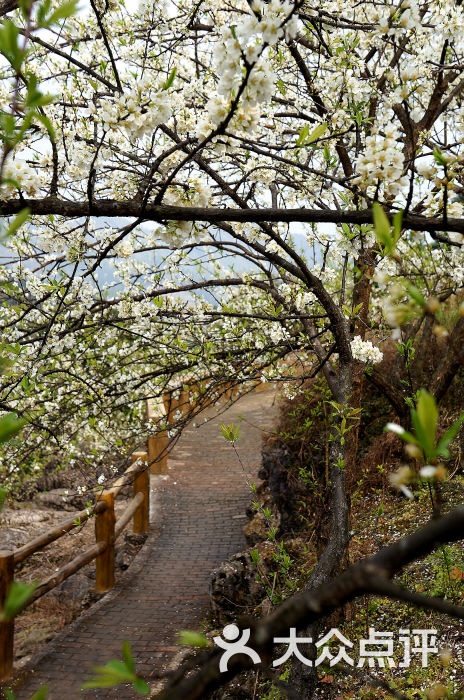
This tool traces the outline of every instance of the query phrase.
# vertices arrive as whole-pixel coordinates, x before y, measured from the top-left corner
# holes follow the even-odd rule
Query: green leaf
[[[404,210],[401,210],[395,214],[393,218],[393,228],[395,239],[396,243],[397,242],[400,236],[402,227],[403,211]]]
[[[150,693],[150,689],[147,683],[141,678],[137,677],[133,682],[134,689],[139,693],[144,695],[148,695]]]
[[[82,685],[82,689],[91,688],[97,688],[110,687],[133,681],[135,677],[133,673],[130,672],[122,662],[116,660],[112,660],[105,666],[97,666],[92,669],[97,673],[94,677]]]
[[[132,671],[126,666],[126,664],[119,660],[113,659],[108,662],[104,668],[109,671],[113,673],[122,677],[128,677],[128,675],[132,675]]]
[[[53,143],[56,139],[55,131],[50,119],[46,115],[41,113],[36,113],[36,119],[42,123],[45,127],[50,138]],[[51,97],[52,102],[54,98]]]
[[[420,305],[420,306],[425,307],[426,303],[426,302],[420,291],[413,285],[412,284],[408,284],[407,283],[406,288],[410,297]]]
[[[207,638],[203,635],[199,633],[192,631],[186,630],[182,630],[178,632],[179,639],[179,643],[185,646],[189,646],[193,647],[204,648],[210,646],[210,643]]]
[[[124,661],[127,668],[133,673],[135,673],[135,665],[134,660],[132,654],[130,645],[128,641],[124,641],[122,647],[122,652]]]
[[[427,437],[424,432],[422,424],[417,413],[417,409],[411,409],[411,417],[416,436],[418,441],[418,445],[428,454],[427,441]]]
[[[30,700],[45,700],[48,696],[48,691],[49,689],[47,685],[43,686],[32,696]]]
[[[221,423],[220,428],[222,434],[225,439],[229,442],[234,443],[239,439],[240,435],[240,427],[235,428],[233,422],[227,426],[223,423]]]
[[[297,147],[302,147],[309,133],[309,125],[306,125],[300,130],[299,135],[296,144]]]
[[[0,444],[7,442],[11,438],[16,435],[27,422],[25,419],[18,418],[17,414],[13,413],[9,413],[0,419]]]
[[[372,205],[374,227],[377,240],[384,249],[386,254],[389,254],[393,248],[394,243],[391,234],[389,220],[380,204],[376,201]]]
[[[163,85],[161,89],[166,90],[171,87],[174,81],[177,71],[177,69],[178,68],[174,67],[171,72],[166,82]]]
[[[7,596],[4,602],[3,608],[0,619],[5,620],[11,620],[18,614],[30,599],[38,585],[37,583],[29,584],[17,581],[13,581],[11,585]]]
[[[19,46],[19,29],[11,20],[4,20],[0,28],[0,53],[4,55],[16,72],[19,72],[25,54]]]
[[[78,7],[78,2],[75,0],[66,0],[53,11],[51,15],[46,16],[52,3],[46,2],[42,3],[45,7],[42,13],[38,12],[38,24],[42,27],[49,27],[58,23],[61,19],[66,19],[76,14]]]
[[[305,125],[300,131],[296,144],[297,147],[302,147],[308,145],[317,140],[323,136],[327,129],[327,123],[325,122],[316,127],[310,134],[309,131],[309,124]]]
[[[20,211],[14,219],[9,223],[6,235],[9,236],[13,234],[29,219],[30,213],[29,208],[25,208]]]
[[[433,153],[434,158],[436,163],[439,165],[443,166],[447,165],[447,161],[445,157],[443,155],[441,151],[438,147],[436,147]]]
[[[327,123],[325,122],[316,127],[311,133],[306,140],[305,145],[313,142],[317,140],[323,136],[327,129]]]
[[[424,389],[421,389],[419,393],[417,404],[417,415],[423,431],[425,443],[423,446],[426,453],[431,454],[435,446],[436,434],[438,423],[438,411],[435,399],[431,394]]]
[[[449,457],[448,445],[454,440],[458,433],[461,426],[464,421],[464,414],[462,414],[456,422],[447,430],[439,441],[436,449],[437,455],[445,457]]]

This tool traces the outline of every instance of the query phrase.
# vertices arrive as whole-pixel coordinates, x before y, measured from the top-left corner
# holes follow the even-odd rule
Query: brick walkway
[[[244,473],[232,449],[221,436],[218,425],[222,421],[236,423],[240,413],[246,420],[241,425],[241,438],[237,444],[243,462],[253,479],[260,464],[261,431],[255,426],[271,427],[275,413],[273,392],[256,392],[243,398],[225,413],[198,427],[186,429],[171,455],[168,478],[152,477],[152,494],[154,505],[149,538],[116,588],[47,646],[15,690],[17,700],[27,700],[43,684],[49,684],[49,700],[67,700],[97,698],[135,699],[141,697],[128,688],[82,691],[78,688],[91,665],[102,665],[112,658],[120,658],[123,639],[130,640],[136,661],[137,672],[147,678],[155,678],[164,669],[174,664],[180,648],[174,643],[179,629],[200,629],[209,608],[208,585],[210,570],[246,545],[241,527],[245,524],[244,511],[250,499]]]

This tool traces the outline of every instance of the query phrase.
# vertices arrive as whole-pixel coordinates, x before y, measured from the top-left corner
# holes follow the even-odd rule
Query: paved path
[[[240,455],[249,474],[254,478],[260,465],[262,432],[258,427],[271,427],[274,419],[273,392],[254,392],[244,397],[221,416],[199,426],[186,429],[171,455],[168,478],[152,477],[152,495],[158,504],[148,539],[117,588],[62,633],[45,648],[33,670],[28,672],[16,690],[17,700],[27,700],[43,684],[49,684],[49,700],[73,700],[77,698],[104,698],[133,699],[142,697],[128,688],[81,691],[79,687],[90,665],[102,665],[112,658],[120,658],[123,639],[130,639],[138,673],[153,681],[166,667],[174,664],[180,648],[174,643],[178,629],[200,629],[209,608],[208,585],[210,571],[219,563],[245,546],[242,528],[245,522],[244,511],[250,500],[250,493],[245,483],[245,475],[232,449],[221,436],[219,426],[221,421],[236,423],[240,413],[246,420],[241,425],[241,438],[237,444]]]

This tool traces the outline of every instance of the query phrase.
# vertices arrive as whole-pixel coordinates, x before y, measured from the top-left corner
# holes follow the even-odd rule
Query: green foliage
[[[325,122],[317,126],[310,134],[310,128],[309,124],[306,125],[300,130],[296,145],[299,148],[309,145],[323,136],[327,129],[327,123]]]
[[[67,0],[57,7],[53,9],[51,0],[44,0],[39,6],[37,12],[37,23],[40,28],[48,28],[64,19],[67,19],[77,13],[79,4],[77,0]]]
[[[112,687],[127,683],[131,683],[136,691],[143,695],[148,695],[150,691],[148,684],[141,678],[136,675],[135,669],[135,665],[129,642],[124,641],[122,648],[123,661],[115,660],[111,660],[104,666],[97,666],[92,668],[96,673],[95,677],[82,685],[82,689]]]
[[[382,208],[382,207],[378,202],[374,202],[372,207],[374,227],[377,240],[385,255],[391,255],[401,234],[402,219],[403,213],[402,211],[396,213],[393,218],[393,224],[391,225],[389,220]]]
[[[203,635],[199,633],[193,631],[187,630],[181,630],[178,634],[180,644],[186,646],[198,648],[205,648],[210,646],[209,640]]]
[[[387,423],[386,430],[392,430],[405,442],[420,447],[427,462],[440,457],[444,458],[448,458],[450,454],[448,447],[457,434],[464,420],[464,413],[458,419],[445,433],[437,443],[438,411],[434,397],[425,389],[421,389],[417,395],[416,408],[411,408],[411,417],[414,428],[415,434],[412,434],[399,426],[393,426]]]
[[[25,50],[19,46],[19,29],[10,19],[2,21],[0,28],[0,52],[16,72],[20,71],[25,55]]]
[[[235,443],[240,437],[240,431],[239,426],[235,427],[233,423],[226,426],[224,423],[221,423],[220,428],[221,432],[223,436],[228,442]]]
[[[436,147],[433,153],[434,159],[437,164],[441,166],[445,166],[447,165],[447,161],[445,157],[444,157],[440,148]]]
[[[10,438],[17,434],[26,423],[27,421],[23,419],[18,418],[17,414],[11,412],[4,416],[0,420],[0,444],[7,442]]]
[[[166,82],[163,84],[162,89],[165,90],[169,89],[173,84],[177,72],[177,68],[175,66],[170,73],[170,74]]]
[[[31,598],[34,592],[37,587],[36,583],[29,584],[17,581],[13,581],[11,585],[7,596],[4,602],[3,608],[0,614],[0,620],[4,621],[13,619],[23,608]]]

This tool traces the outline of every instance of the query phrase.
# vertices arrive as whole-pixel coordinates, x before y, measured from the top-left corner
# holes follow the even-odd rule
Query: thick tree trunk
[[[342,440],[340,435],[334,431],[329,453],[330,465],[330,532],[328,542],[305,587],[305,591],[309,591],[329,581],[340,572],[345,555],[349,539],[349,521],[350,509],[346,486],[346,470],[337,466],[346,459],[346,442]],[[317,670],[314,666],[309,667],[296,660],[293,665],[290,677],[290,684],[295,691],[300,700],[312,700],[317,683]],[[340,368],[339,381],[339,396],[343,397],[346,406],[349,402],[352,391],[352,362]],[[298,636],[310,637],[315,641],[324,621],[320,621],[316,626],[311,626]],[[300,645],[301,651],[306,658],[314,660],[316,656],[316,650],[314,644]]]

